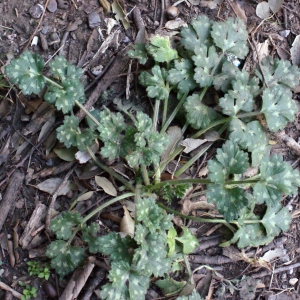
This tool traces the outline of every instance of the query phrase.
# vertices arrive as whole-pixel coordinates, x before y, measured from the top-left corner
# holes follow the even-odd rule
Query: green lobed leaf
[[[98,239],[98,244],[99,246],[98,251],[105,255],[109,255],[111,260],[116,262],[121,261],[125,261],[129,263],[131,262],[132,258],[132,248],[136,247],[135,246],[135,243],[131,237],[127,235],[127,236],[123,238],[118,234],[114,232],[112,232],[107,235],[103,236]]]
[[[188,27],[182,27],[180,34],[181,36],[181,43],[185,48],[187,50],[193,51],[197,48],[203,45],[209,46],[210,44],[210,35],[211,27],[213,22],[206,16],[204,15],[200,15],[196,19],[192,19]]]
[[[79,213],[77,212],[73,213],[69,212],[63,212],[61,216],[51,221],[50,229],[55,232],[56,235],[58,239],[62,239],[66,240],[70,238],[72,235],[72,227],[75,226],[79,225],[82,223],[83,219]]]
[[[213,39],[216,46],[220,48],[223,52],[228,54],[230,53],[236,56],[241,59],[244,59],[248,53],[247,40],[248,35],[246,27],[243,21],[239,19],[228,18],[225,22],[214,22],[212,28],[211,35]]]
[[[78,147],[77,148],[81,151],[85,151],[87,146],[91,145],[92,144],[94,139],[94,136],[93,132],[89,129],[85,129],[85,130],[81,132],[79,128],[79,120],[77,117],[73,116],[65,116],[64,121],[64,122],[61,126],[57,128],[57,137],[60,142],[64,143],[64,144],[68,149],[72,146]]]
[[[278,59],[277,58],[273,59],[271,56],[267,56],[261,61],[261,65],[264,75],[263,79],[258,69],[256,72],[262,79],[262,80],[266,80],[267,87],[272,87],[277,85],[281,85],[289,90],[295,88],[299,83],[300,71],[297,66],[291,64],[288,60]]]
[[[219,103],[219,104],[222,109],[222,111],[225,115],[234,116],[238,114],[241,111],[249,112],[253,110],[254,104],[254,100],[252,95],[248,86],[243,84],[242,81],[238,80],[233,82],[233,89],[228,91],[228,92],[224,97],[220,98]]]
[[[298,170],[294,170],[289,163],[283,161],[283,157],[280,155],[274,155],[271,157],[264,157],[260,165],[260,172],[261,176],[259,182],[255,184],[253,188],[257,203],[265,203],[269,206],[273,206],[277,204],[280,200],[283,194],[290,195],[297,194],[300,183],[300,176]]]
[[[205,300],[199,295],[201,294],[197,293],[194,289],[192,293],[192,294],[188,296],[181,296],[175,299],[178,300]]]
[[[194,75],[194,65],[192,61],[188,59],[182,59],[180,60],[175,60],[174,65],[175,68],[170,69],[168,73],[167,81],[172,85],[177,87],[180,93],[187,93],[192,90],[196,88],[197,84],[193,77]]]
[[[147,62],[148,58],[147,54],[146,45],[143,43],[136,43],[132,45],[133,49],[130,50],[126,53],[132,58],[137,58],[140,64],[144,64]]]
[[[44,67],[44,61],[41,56],[32,53],[26,50],[24,53],[22,53],[18,59],[13,59],[10,64],[5,67],[5,72],[7,76],[11,79],[12,83],[16,84],[22,91],[23,94],[26,95],[33,94],[31,93],[37,94],[44,88],[45,84],[45,79],[43,75],[42,76],[42,71]]]
[[[165,296],[170,296],[178,293],[183,289],[186,284],[186,281],[177,281],[172,278],[168,278],[170,277],[164,279],[160,279],[154,282],[154,284],[158,286],[163,292]]]
[[[82,228],[82,240],[88,243],[89,251],[91,253],[96,253],[100,252],[100,238],[96,236],[97,233],[99,229],[99,225],[97,223],[93,223],[89,226],[86,226]]]
[[[227,179],[229,175],[237,174],[241,174],[245,172],[249,166],[248,157],[247,153],[239,149],[238,145],[231,141],[232,140],[228,140],[223,144],[222,149],[217,149],[216,159],[208,161],[208,166],[209,174],[208,176],[211,181],[218,183],[223,183]]]
[[[171,227],[169,231],[168,232],[167,239],[167,243],[169,247],[168,257],[169,255],[169,257],[173,255],[175,252],[175,238],[177,235],[177,233],[174,227]]]
[[[157,62],[165,62],[169,63],[170,62],[178,57],[177,51],[171,47],[171,45],[169,37],[165,37],[158,35],[154,35],[150,40],[148,45],[146,45],[146,48],[149,54],[153,56],[154,60]]]
[[[208,47],[204,45],[201,46],[194,49],[195,54],[192,58],[196,66],[194,71],[195,73],[194,78],[197,83],[199,83],[200,87],[207,87],[211,86],[214,80],[215,71],[218,64],[219,64],[220,60],[219,54],[217,52],[215,47],[213,46]]]
[[[150,117],[146,114],[140,111],[137,111],[136,116],[135,126],[138,132],[134,135],[134,139],[136,143],[137,147],[141,147],[142,148],[146,147],[147,143],[147,142],[151,136],[152,132],[152,121]]]
[[[111,300],[116,299],[128,299],[132,300],[137,299],[143,299],[149,285],[149,277],[142,274],[137,270],[131,267],[128,262],[120,261],[118,262],[113,262],[108,276],[111,282],[111,285],[106,285],[100,294],[101,299],[107,299]]]
[[[139,75],[139,80],[142,85],[146,87],[148,97],[157,99],[158,100],[164,100],[168,98],[170,92],[169,88],[166,84],[167,72],[164,68],[161,68],[157,65],[151,69],[152,75],[145,71],[141,72],[140,77]]]
[[[50,63],[50,69],[55,76],[59,77],[60,81],[64,82],[65,80],[69,79],[69,80],[77,82],[82,74],[82,69],[75,66],[71,64],[62,56],[56,56]]]
[[[295,114],[299,111],[295,102],[292,98],[292,91],[283,88],[279,85],[270,88],[265,89],[262,96],[263,103],[261,111],[265,116],[268,126],[270,130],[276,132],[281,129],[285,127],[288,121],[293,121],[295,118]]]
[[[63,277],[64,276],[71,272],[83,261],[84,257],[84,249],[80,247],[74,246],[70,246],[67,242],[60,240],[56,240],[50,244],[46,251],[46,255],[51,259],[51,267],[55,269],[57,274]]]
[[[144,226],[145,226],[149,229],[151,233],[153,233],[158,230],[168,230],[172,227],[172,223],[171,221],[173,216],[171,215],[167,215],[165,211],[156,204],[154,198],[150,196],[151,197],[145,198],[141,198],[139,199],[137,205],[136,203],[137,219],[138,221],[143,222]]]
[[[135,239],[139,247],[135,249],[132,263],[135,265],[136,269],[141,271],[145,274],[157,276],[162,276],[170,270],[171,266],[171,260],[167,256],[166,244],[167,245],[166,237],[157,232],[151,233],[147,227],[137,224],[135,228]]]
[[[187,227],[183,226],[182,228],[183,230],[183,234],[179,237],[175,237],[175,239],[181,243],[182,243],[183,249],[183,253],[185,254],[189,254],[193,252],[198,245],[199,247],[199,243],[197,239]]]
[[[287,231],[292,221],[292,217],[287,208],[281,206],[281,204],[277,203],[276,205],[272,206],[268,206],[267,210],[262,220],[262,224],[263,224],[266,230],[267,236],[271,236],[275,237],[282,231]]]
[[[71,112],[75,104],[75,100],[77,100],[81,103],[85,103],[84,85],[79,81],[81,80],[77,79],[68,78],[58,84],[62,87],[59,87],[52,84],[48,84],[48,89],[45,95],[44,94],[44,99],[51,104],[54,104],[58,110],[62,110],[64,114]]]
[[[184,104],[184,107],[187,113],[186,117],[187,121],[193,128],[198,129],[207,127],[210,123],[217,119],[219,115],[217,114],[215,110],[205,105],[201,102],[200,97],[199,95],[194,93],[194,94],[188,97],[187,98]]]
[[[242,188],[237,187],[230,189],[225,189],[222,185],[216,184],[209,184],[207,187],[208,190],[206,194],[207,199],[209,203],[214,203],[221,214],[223,214],[226,221],[230,222],[235,219],[239,216],[240,212],[244,207],[248,205],[249,200],[247,195]]]

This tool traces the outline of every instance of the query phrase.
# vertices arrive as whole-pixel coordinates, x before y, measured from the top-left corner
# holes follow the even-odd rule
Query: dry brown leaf
[[[113,185],[107,178],[99,176],[95,176],[95,181],[97,185],[103,189],[106,194],[116,197],[114,196],[117,196],[117,191],[115,187]]]
[[[187,199],[185,199],[182,206],[181,213],[187,215],[192,211],[200,209],[203,210],[210,210],[215,208],[215,206],[213,204],[209,203],[206,201],[201,201],[193,202]]]
[[[206,139],[196,139],[188,138],[184,140],[179,144],[185,147],[186,148],[182,151],[185,153],[188,153],[194,150],[207,141]]]
[[[270,8],[268,2],[264,1],[262,2],[261,2],[257,5],[256,10],[256,14],[259,18],[264,19],[268,18],[270,15]]]
[[[216,9],[217,7],[217,3],[213,1],[200,1],[200,7],[206,7],[210,9]]]
[[[300,64],[300,35],[297,35],[294,41],[290,50],[291,56],[291,58],[293,65],[299,66]]]
[[[135,223],[133,219],[131,217],[128,210],[127,210],[126,206],[123,206],[124,211],[124,215],[120,223],[120,232],[126,233],[133,236],[134,235],[135,227]]]
[[[90,199],[93,195],[94,192],[92,191],[88,191],[90,192],[87,192],[81,195],[77,198],[77,202],[84,201]]]
[[[37,188],[52,195],[54,194],[61,183],[62,183],[63,179],[61,178],[50,178],[38,184],[36,187]],[[58,196],[62,195],[66,195],[71,189],[70,188],[70,181],[68,180],[66,185],[59,191]]]
[[[242,9],[239,3],[235,2],[231,2],[231,6],[237,16],[238,17],[243,20],[246,25],[247,22],[247,17],[245,13],[244,9]]]
[[[174,149],[180,139],[182,135],[182,131],[180,127],[176,126],[171,126],[166,132],[168,136],[169,140],[169,143],[167,147],[164,151],[161,156],[161,163],[165,163],[168,159],[170,155]]]
[[[178,29],[182,27],[186,27],[188,26],[186,22],[184,20],[177,18],[179,19],[173,20],[171,20],[167,22],[166,21],[165,28],[170,30],[174,30]]]

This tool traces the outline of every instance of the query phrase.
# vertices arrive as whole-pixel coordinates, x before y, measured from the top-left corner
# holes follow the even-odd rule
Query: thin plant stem
[[[253,111],[255,112],[251,112],[240,114],[239,114],[235,117],[240,119],[243,118],[244,118],[256,116],[263,114],[261,111]]]
[[[53,85],[61,89],[63,89],[63,86],[60,85],[51,79],[45,76],[43,76],[44,79]]]
[[[148,173],[147,169],[145,165],[141,165],[141,169],[143,178],[145,185],[150,185],[150,182]]]
[[[85,224],[86,222],[96,214],[105,208],[113,204],[114,203],[119,201],[130,197],[135,196],[135,193],[128,193],[121,195],[110,200],[100,206],[94,210],[85,217],[81,223],[81,225]]]
[[[210,142],[203,148],[191,159],[175,172],[174,175],[176,177],[178,177],[194,164],[211,146],[214,143]]]
[[[131,184],[121,176],[114,171],[108,167],[106,166],[98,160],[92,151],[90,147],[87,147],[87,152],[88,150],[89,154],[95,163],[101,168],[108,173],[113,177],[123,183],[127,188],[133,192],[135,191],[135,189],[133,185]]]
[[[78,100],[75,100],[75,104],[84,111],[87,116],[98,126],[101,126],[100,122],[82,105]]]
[[[170,124],[173,120],[178,112],[182,106],[184,102],[187,97],[188,93],[185,93],[182,97],[180,101],[175,108],[171,114],[168,119],[164,124],[163,122],[163,126],[161,130],[161,133],[164,133],[166,131]]]
[[[162,122],[163,126],[165,124],[167,117],[168,104],[169,96],[165,98],[164,101],[163,113]],[[166,85],[166,87],[169,91],[169,83],[167,81]]]
[[[152,131],[153,133],[156,132],[157,125],[158,121],[159,110],[160,104],[160,100],[156,100],[155,102],[155,106],[154,111],[153,118]]]

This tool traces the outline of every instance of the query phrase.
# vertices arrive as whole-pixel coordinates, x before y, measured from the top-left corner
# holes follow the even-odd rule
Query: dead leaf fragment
[[[268,18],[270,15],[270,8],[268,2],[264,1],[260,3],[259,3],[256,8],[256,13],[259,18],[264,19]]]
[[[52,195],[54,194],[61,183],[62,183],[63,179],[61,178],[50,178],[38,184],[36,187],[37,188]],[[70,181],[68,180],[66,185],[59,191],[58,196],[62,195],[66,195],[71,189],[70,188]]]
[[[107,178],[99,176],[95,176],[95,181],[99,187],[101,187],[104,191],[106,193],[109,195],[113,196],[117,196],[117,192],[114,186],[113,185]]]
[[[185,153],[188,153],[199,147],[199,146],[203,144],[208,140],[204,139],[196,139],[188,138],[186,139],[179,144],[185,147],[186,148],[182,151]]]
[[[114,0],[112,4],[112,10],[115,15],[116,19],[119,21],[121,21],[126,31],[130,26],[130,24],[126,14],[124,12],[121,6],[117,0]]]
[[[85,201],[91,198],[92,197],[94,192],[92,191],[88,191],[90,192],[87,192],[81,195],[77,198],[77,202],[84,201]]]
[[[274,250],[270,250],[265,253],[261,259],[267,262],[270,262],[279,257],[281,257],[285,255],[286,255],[286,253],[283,248],[275,248]]]
[[[124,215],[120,223],[120,232],[126,233],[133,236],[134,235],[135,227],[135,223],[133,219],[131,217],[129,212],[126,207],[127,206],[123,206],[124,211]]]
[[[213,1],[200,1],[200,7],[206,7],[213,10],[213,9],[217,8],[217,3]]]
[[[290,50],[292,63],[297,66],[300,64],[300,35],[297,35],[294,41]]]
[[[176,126],[172,126],[167,130],[166,134],[167,133],[169,139],[169,143],[167,147],[164,151],[161,156],[161,163],[164,163],[169,160],[168,159],[171,153],[172,153],[176,146],[182,135],[182,131],[180,127]]]
[[[111,4],[106,0],[99,0],[100,4],[102,7],[105,14],[107,14],[111,12]]]
[[[247,17],[245,13],[244,9],[242,9],[239,3],[235,2],[231,2],[231,6],[237,16],[238,17],[243,20],[246,25],[247,22]]]
[[[174,30],[178,29],[182,27],[186,27],[188,26],[186,22],[183,20],[179,18],[179,19],[172,20],[168,21],[165,25],[165,28],[170,30]]]
[[[273,13],[277,13],[280,9],[282,5],[284,2],[284,0],[268,0],[268,2],[269,6]]]

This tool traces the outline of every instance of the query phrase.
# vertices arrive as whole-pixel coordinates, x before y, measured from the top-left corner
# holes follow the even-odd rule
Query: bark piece
[[[47,208],[44,204],[40,203],[36,206],[36,207],[32,214],[30,219],[21,237],[20,238],[20,244],[24,250],[25,249],[26,249],[32,240],[34,236],[30,235],[35,231],[42,225],[42,221],[45,217],[47,209]]]
[[[24,174],[17,170],[16,170],[11,177],[7,188],[4,194],[3,199],[0,205],[0,232],[2,229],[3,225],[6,220],[8,214],[11,207],[16,200],[17,195],[20,188],[24,179]]]

